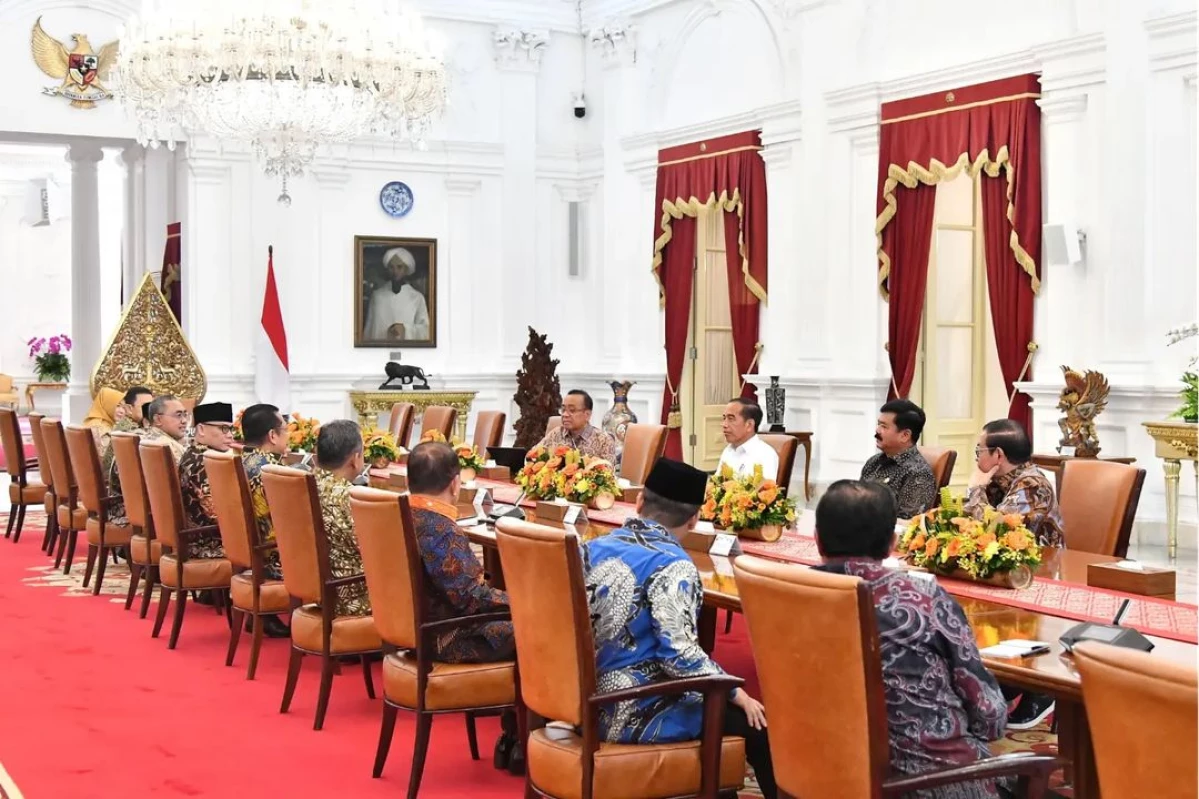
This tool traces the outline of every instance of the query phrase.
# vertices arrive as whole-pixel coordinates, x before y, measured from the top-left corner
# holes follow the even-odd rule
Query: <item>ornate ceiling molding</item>
[[[494,29],[492,38],[497,66],[502,69],[535,72],[539,69],[542,58],[548,47],[549,41],[549,31],[544,29],[523,29],[507,26],[501,26]]]
[[[586,37],[591,47],[599,52],[606,66],[627,66],[636,63],[636,46],[637,26],[626,18],[615,18],[587,31]]]

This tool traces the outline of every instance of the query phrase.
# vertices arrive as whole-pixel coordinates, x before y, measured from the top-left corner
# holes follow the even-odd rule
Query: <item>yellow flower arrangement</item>
[[[287,424],[289,448],[293,451],[315,452],[321,422],[313,418],[306,418],[297,413],[292,413]]]
[[[419,443],[434,442],[447,443],[446,437],[438,430],[433,430],[425,431],[422,435]]]
[[[372,428],[363,430],[364,457],[367,462],[378,467],[385,466],[398,460],[402,452],[402,448],[397,446],[394,436],[387,431]]]
[[[941,573],[949,573],[959,570],[977,579],[984,579],[1021,568],[1031,569],[1041,562],[1041,551],[1034,536],[1026,526],[1023,515],[1018,513],[1002,514],[990,508],[986,509],[983,519],[977,520],[965,514],[962,497],[953,495],[948,489],[941,489],[941,506],[914,518],[898,541],[898,549],[912,565]]]
[[[235,441],[242,442],[244,441],[244,434],[242,424],[242,419],[246,409],[241,409],[236,416],[233,425],[233,433]]]
[[[540,446],[528,453],[525,466],[516,474],[516,481],[532,498],[546,500],[561,498],[574,502],[587,503],[594,502],[600,507],[610,506],[620,491],[612,464],[607,460],[585,456],[576,449],[561,446],[551,450]]]
[[[463,470],[469,470],[476,473],[476,474],[484,468],[485,461],[478,451],[477,447],[471,445],[461,444],[456,444],[453,448],[458,458],[459,468]]]
[[[755,466],[753,473],[745,477],[739,477],[726,465],[722,465],[721,469],[709,479],[704,503],[700,511],[700,519],[712,522],[723,529],[752,530],[768,526],[787,526],[794,522],[796,516],[794,499],[788,498],[774,480],[765,479],[760,465]]]

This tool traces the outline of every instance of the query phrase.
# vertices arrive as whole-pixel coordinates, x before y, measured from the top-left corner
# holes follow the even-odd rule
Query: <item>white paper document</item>
[[[985,657],[1004,658],[1019,658],[1048,653],[1050,649],[1050,643],[1041,641],[1016,639],[1010,639],[980,650],[980,654]]]
[[[737,541],[736,536],[719,533],[716,536],[709,549],[709,554],[713,556],[728,556],[732,550]]]

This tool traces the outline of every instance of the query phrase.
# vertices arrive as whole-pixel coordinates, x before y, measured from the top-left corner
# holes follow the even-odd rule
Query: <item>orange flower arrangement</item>
[[[709,479],[704,503],[701,507],[700,518],[712,522],[725,529],[756,529],[768,526],[787,526],[795,520],[795,504],[773,480],[765,479],[760,466],[756,466],[752,475],[739,479],[727,465],[723,465],[720,471]]]
[[[570,501],[584,503],[594,502],[599,507],[611,507],[620,491],[612,464],[604,459],[583,456],[578,450],[562,446],[551,450],[540,446],[528,453],[525,466],[516,474],[516,482],[524,488],[528,495],[536,499],[548,500],[561,497]]]
[[[287,425],[289,447],[292,451],[311,452],[315,451],[321,422],[313,418],[306,418],[298,413],[291,413]]]
[[[914,566],[944,573],[960,570],[977,579],[986,579],[994,575],[1037,566],[1041,561],[1041,552],[1035,538],[1025,525],[1023,516],[1018,513],[1001,514],[989,508],[980,521],[964,515],[963,499],[944,489],[941,495],[941,506],[915,518],[900,538],[898,548]]]

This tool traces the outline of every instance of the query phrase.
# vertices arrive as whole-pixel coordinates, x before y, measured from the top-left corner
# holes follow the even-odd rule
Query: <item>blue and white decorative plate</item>
[[[389,215],[395,218],[401,218],[410,212],[414,205],[414,194],[404,182],[394,181],[386,184],[381,190],[379,200],[381,208]]]

